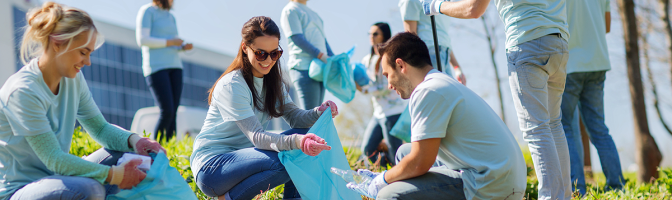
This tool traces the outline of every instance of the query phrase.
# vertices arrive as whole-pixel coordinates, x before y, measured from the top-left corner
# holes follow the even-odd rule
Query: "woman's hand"
[[[192,43],[189,43],[185,44],[183,47],[182,45],[182,50],[186,50],[185,51],[193,49],[193,45]]]
[[[306,155],[313,156],[317,156],[321,151],[326,150],[331,150],[331,147],[327,145],[325,140],[316,135],[312,133],[309,133],[301,137],[300,144],[300,148]]]
[[[148,156],[150,152],[158,153],[160,151],[167,153],[167,151],[157,142],[148,138],[144,138],[137,135],[138,134],[133,134],[129,139],[129,143],[132,144],[132,148],[133,148],[136,154]]]
[[[170,39],[166,41],[166,46],[182,46],[183,40],[179,38],[173,38],[175,39]]]
[[[455,76],[458,82],[459,82],[466,86],[466,78],[462,72],[461,68],[459,66],[455,66],[454,68]]]
[[[112,166],[108,175],[109,183],[113,185],[118,185],[119,188],[124,189],[130,189],[138,185],[141,181],[145,179],[146,173],[138,169],[138,165],[142,164],[142,159],[134,159],[129,161],[128,161],[117,166]]]
[[[331,107],[332,117],[332,118],[338,115],[338,109],[336,105],[333,101],[329,100],[327,100],[319,107],[318,108],[318,114],[320,115],[329,107]]]

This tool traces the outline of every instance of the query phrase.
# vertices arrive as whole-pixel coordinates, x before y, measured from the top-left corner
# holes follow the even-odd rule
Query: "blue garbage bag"
[[[324,76],[323,72],[324,66],[328,63],[325,63],[321,60],[316,58],[311,61],[309,68],[309,77],[314,80],[319,82],[323,82]],[[350,57],[351,59],[354,54],[355,44],[348,52],[342,53],[348,55],[349,59]],[[327,62],[330,63],[330,61],[334,59],[334,57],[332,57],[327,59]]]
[[[391,135],[409,143],[411,142],[411,118],[408,105],[406,108],[401,114],[397,121],[390,131],[390,135]]]
[[[329,59],[327,64],[323,67],[323,84],[327,91],[328,91],[344,103],[348,103],[354,99],[356,88],[354,81],[353,73],[350,62],[350,57],[349,53],[343,53],[333,57]]]
[[[366,68],[363,64],[359,62],[352,63],[354,80],[359,86],[364,86],[369,84],[370,80],[366,72]]]
[[[116,194],[107,195],[107,200],[187,200],[191,199],[196,200],[197,198],[187,183],[177,170],[169,165],[169,161],[164,152],[161,152],[156,155],[149,171],[147,171],[147,175],[145,179],[138,184],[137,186],[127,190],[122,190]]]
[[[313,59],[311,62],[309,69],[309,77],[314,80],[320,82],[324,81],[323,80],[323,69],[325,64],[322,60],[318,59]]]
[[[320,200],[324,199],[335,200],[344,200],[361,199],[360,195],[354,191],[347,188],[346,183],[342,178],[337,175],[330,172],[331,167],[335,167],[341,169],[351,169],[347,160],[331,116],[331,110],[329,107],[314,124],[307,133],[313,133],[326,140],[327,144],[331,146],[332,150],[323,151],[317,156],[309,156],[305,154],[300,150],[282,151],[277,155],[293,181],[302,198],[306,200]]]

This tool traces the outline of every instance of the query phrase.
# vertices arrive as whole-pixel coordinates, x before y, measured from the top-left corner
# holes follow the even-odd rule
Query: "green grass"
[[[622,190],[614,191],[603,191],[605,182],[604,175],[600,173],[594,173],[587,181],[588,192],[584,197],[580,197],[575,193],[574,199],[596,200],[599,199],[634,199],[638,200],[651,199],[672,199],[672,169],[660,170],[661,175],[659,179],[653,182],[640,184],[636,183],[634,173],[625,173],[626,183]],[[188,137],[180,141],[173,140],[162,142],[162,146],[167,150],[168,157],[170,161],[170,165],[177,169],[187,182],[199,199],[209,199],[198,188],[195,183],[189,163],[189,158],[192,152],[193,138]],[[70,151],[71,154],[81,157],[81,156],[88,155],[102,147],[79,128],[77,128],[74,133]],[[529,152],[523,152],[528,169],[528,179],[525,200],[537,200],[537,186],[538,182],[532,166],[532,161]],[[365,162],[358,159],[361,154],[358,148],[353,148],[343,147],[350,165],[353,170],[367,168]],[[262,200],[281,200],[283,192],[283,184],[275,188],[270,188],[266,191],[260,193],[255,199]],[[368,169],[375,171],[379,171],[390,168],[390,166],[381,166],[376,163],[368,163]],[[364,200],[370,199],[362,196]]]

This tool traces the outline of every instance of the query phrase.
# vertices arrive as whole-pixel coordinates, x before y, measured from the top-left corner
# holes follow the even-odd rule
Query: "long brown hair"
[[[263,88],[255,88],[252,73],[253,67],[249,60],[246,52],[243,47],[243,43],[248,45],[252,44],[257,37],[264,36],[274,36],[280,39],[280,30],[276,24],[268,17],[262,16],[258,16],[252,18],[243,25],[242,32],[242,41],[239,47],[239,51],[236,57],[224,73],[222,74],[209,91],[208,103],[211,104],[212,100],[212,95],[216,86],[218,81],[227,74],[236,70],[240,70],[252,94],[253,98],[254,107],[263,112],[268,113],[270,117],[279,117],[283,115],[284,111],[284,101],[283,90],[289,91],[288,84],[284,81],[279,60],[275,62],[269,73],[264,75]],[[260,89],[265,92],[263,106],[260,98],[257,92]],[[278,104],[280,109],[275,109]]]

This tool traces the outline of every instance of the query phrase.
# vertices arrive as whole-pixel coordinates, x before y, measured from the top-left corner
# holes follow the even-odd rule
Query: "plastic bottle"
[[[368,176],[363,176],[352,170],[344,170],[333,167],[332,166],[331,171],[331,172],[339,176],[344,179],[347,183],[356,182],[354,183],[359,184],[363,183],[367,186],[372,180],[372,178]]]

